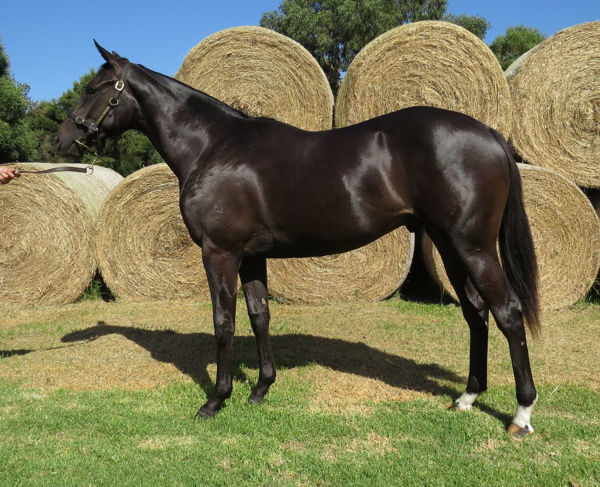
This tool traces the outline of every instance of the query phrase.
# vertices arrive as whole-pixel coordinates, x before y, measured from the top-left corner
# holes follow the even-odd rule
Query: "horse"
[[[268,118],[251,117],[202,92],[104,49],[94,41],[104,62],[58,130],[55,142],[60,153],[78,156],[88,149],[102,150],[106,138],[133,128],[144,132],[178,179],[181,215],[193,241],[200,246],[210,290],[217,355],[217,371],[214,389],[195,416],[202,418],[215,416],[232,393],[232,368],[238,274],[241,282],[259,356],[259,377],[249,396],[250,403],[261,403],[276,376],[269,333],[269,312],[266,259],[317,256],[345,252],[362,246],[403,225],[413,232],[423,229],[435,243],[457,295],[470,332],[470,363],[466,390],[450,407],[466,411],[487,388],[487,353],[490,310],[508,344],[515,380],[517,411],[508,428],[509,434],[524,435],[533,432],[530,420],[537,397],[530,366],[524,322],[534,337],[539,331],[536,255],[523,203],[521,179],[509,145],[497,131],[462,113],[422,106],[407,108],[343,128],[311,132]]]

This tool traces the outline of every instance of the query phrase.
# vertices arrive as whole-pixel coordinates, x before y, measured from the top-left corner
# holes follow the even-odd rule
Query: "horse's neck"
[[[211,134],[216,124],[223,126],[236,118],[233,110],[208,96],[180,83],[173,79],[139,67],[135,79],[132,79],[135,95],[140,107],[141,112],[139,121],[141,130],[146,134],[165,162],[169,165],[180,181],[184,180],[194,164],[211,143]]]

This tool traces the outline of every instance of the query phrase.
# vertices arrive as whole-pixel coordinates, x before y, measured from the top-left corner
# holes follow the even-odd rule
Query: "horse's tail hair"
[[[525,210],[523,200],[521,177],[511,150],[506,141],[499,133],[492,129],[492,133],[506,153],[510,180],[508,199],[503,216],[499,236],[499,244],[502,263],[508,279],[521,303],[524,319],[533,336],[538,336],[541,328],[539,318],[538,275],[537,260],[529,223]]]

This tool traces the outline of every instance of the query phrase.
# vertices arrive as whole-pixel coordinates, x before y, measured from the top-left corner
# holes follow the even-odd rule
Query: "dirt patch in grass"
[[[368,377],[362,377],[355,374],[336,371],[325,367],[317,367],[309,372],[308,379],[316,385],[315,399],[312,406],[312,410],[325,410],[336,413],[345,411],[364,412],[369,410],[369,403],[381,401],[400,401],[413,399],[427,395],[426,391],[419,391],[390,385],[381,380]]]
[[[313,408],[323,410],[359,410],[376,401],[400,401],[432,394],[453,395],[464,388],[468,366],[468,329],[457,306],[425,305],[392,300],[386,302],[308,307],[271,304],[273,342],[276,364],[281,369],[276,387],[284,387],[286,379],[296,380],[290,372],[308,367],[305,378],[314,392]],[[215,350],[210,306],[189,302],[130,304],[95,301],[53,308],[13,310],[0,307],[0,378],[19,382],[22,386],[47,390],[66,388],[79,390],[110,389],[147,389],[179,381],[196,382],[209,391],[215,376]],[[544,333],[542,338],[530,344],[533,371],[537,384],[580,385],[600,391],[600,348],[597,343],[600,332],[600,305],[585,304],[543,317]],[[490,386],[514,383],[506,340],[495,327],[490,334]],[[238,322],[235,344],[237,361],[256,376],[257,362],[255,343],[244,306],[241,300],[238,305]]]

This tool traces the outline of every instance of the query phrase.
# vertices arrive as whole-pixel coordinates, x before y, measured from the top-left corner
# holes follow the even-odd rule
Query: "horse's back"
[[[365,244],[401,225],[421,220],[433,225],[442,225],[460,219],[474,202],[480,200],[490,184],[503,180],[507,168],[506,159],[488,127],[467,116],[455,112],[425,107],[415,107],[388,114],[350,127],[319,132],[308,132],[268,119],[240,120],[237,136],[214,156],[211,169],[200,171],[181,208],[187,221],[203,223],[197,232],[211,235],[223,247],[250,241],[244,252],[264,252],[271,257],[321,255],[345,251]],[[496,190],[496,195],[486,197],[503,206],[504,192]]]

